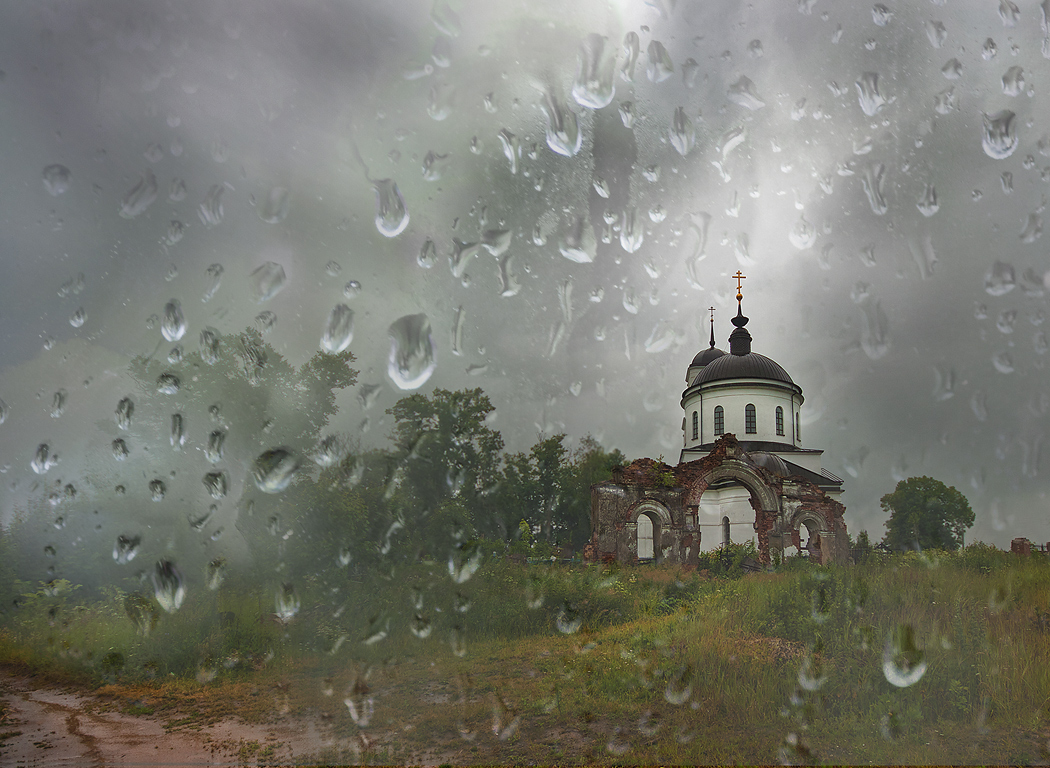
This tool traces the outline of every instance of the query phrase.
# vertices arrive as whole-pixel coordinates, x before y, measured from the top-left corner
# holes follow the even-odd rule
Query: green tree
[[[388,497],[398,493],[403,498],[402,511],[410,505],[414,510],[413,516],[426,516],[438,510],[447,500],[456,499],[473,521],[474,525],[485,531],[492,527],[487,514],[492,504],[489,497],[499,482],[504,442],[499,432],[487,426],[486,419],[496,409],[479,387],[471,390],[450,391],[436,388],[430,396],[415,394],[402,399],[386,412],[397,420],[391,438],[394,445],[392,453],[393,474],[388,484]],[[463,513],[456,512],[457,520]]]
[[[882,509],[890,514],[884,543],[892,549],[901,550],[917,546],[923,549],[956,550],[962,545],[965,530],[973,525],[975,516],[965,496],[954,487],[950,487],[935,479],[923,476],[909,478],[898,483],[894,492],[884,495],[880,501]]]
[[[555,529],[564,516],[562,508],[567,501],[566,490],[571,481],[571,470],[568,460],[569,451],[563,444],[566,435],[559,434],[554,436],[540,439],[527,453],[518,453],[506,457],[500,489],[500,506],[507,529],[513,529],[515,520],[525,520],[529,526],[539,526],[541,540],[549,544],[555,541]]]

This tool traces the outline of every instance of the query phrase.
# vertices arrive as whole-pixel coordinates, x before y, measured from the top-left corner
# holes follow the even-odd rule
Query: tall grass
[[[341,699],[363,686],[377,697],[376,708],[404,728],[391,759],[408,759],[437,737],[461,762],[522,760],[628,762],[806,761],[818,756],[839,761],[1020,761],[1041,759],[1040,735],[1050,721],[1050,564],[1038,558],[1020,559],[985,546],[954,553],[874,557],[856,566],[831,568],[790,562],[780,571],[727,580],[658,567],[521,566],[495,559],[458,584],[442,564],[416,564],[336,589],[318,582],[298,584],[303,609],[285,625],[273,621],[273,593],[241,582],[194,596],[177,612],[163,615],[146,638],[127,617],[116,592],[103,601],[80,602],[76,591],[32,596],[0,628],[0,661],[129,687],[151,677],[186,681],[190,688],[232,690],[243,682],[267,685],[274,711],[321,712],[350,734],[376,727],[353,722]],[[902,688],[885,668],[888,660],[913,675]]]

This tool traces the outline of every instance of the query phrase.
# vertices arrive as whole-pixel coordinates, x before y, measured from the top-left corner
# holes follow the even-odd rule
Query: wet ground
[[[13,676],[0,672],[0,696],[6,708],[6,716],[0,723],[0,766],[182,766],[277,765],[295,762],[305,757],[345,748],[309,722],[288,720],[269,725],[246,724],[233,717],[191,730],[171,730],[164,719],[147,715],[130,715],[112,711],[112,705],[89,695],[68,692],[54,688],[38,688],[30,678]]]

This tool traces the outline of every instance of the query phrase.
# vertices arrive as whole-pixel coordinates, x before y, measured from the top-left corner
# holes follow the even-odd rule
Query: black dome
[[[741,355],[733,354],[723,355],[709,363],[697,376],[691,386],[714,381],[743,378],[774,380],[794,385],[790,376],[778,363],[763,355],[751,352]]]
[[[725,355],[725,352],[713,347],[709,347],[698,353],[693,359],[689,367],[706,366],[714,360]]]

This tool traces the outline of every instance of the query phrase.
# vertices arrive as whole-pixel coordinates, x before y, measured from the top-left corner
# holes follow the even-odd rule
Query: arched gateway
[[[772,359],[753,352],[742,309],[741,281],[745,276],[736,273],[738,307],[728,353],[715,348],[713,316],[709,348],[697,354],[688,367],[683,395],[683,448],[679,465],[673,467],[644,458],[616,471],[612,480],[592,486],[592,540],[588,551],[593,558],[626,561],[667,561],[695,564],[699,553],[730,543],[756,539],[762,563],[769,563],[772,553],[794,546],[822,563],[847,560],[849,551],[842,504],[836,499],[842,493],[842,480],[821,467],[822,451],[803,447],[800,432],[803,392],[784,368]],[[740,442],[733,433],[745,435]]]
[[[846,530],[842,517],[844,506],[806,478],[783,473],[775,463],[746,452],[733,434],[728,434],[719,439],[708,456],[673,467],[643,458],[615,471],[612,480],[592,486],[592,558],[606,561],[633,562],[650,560],[695,565],[700,552],[722,545],[721,519],[709,529],[702,522],[700,508],[706,491],[720,487],[740,487],[747,492],[752,512],[748,535],[733,540],[757,538],[760,562],[768,565],[773,554],[794,546],[822,563],[847,561],[849,552]]]

